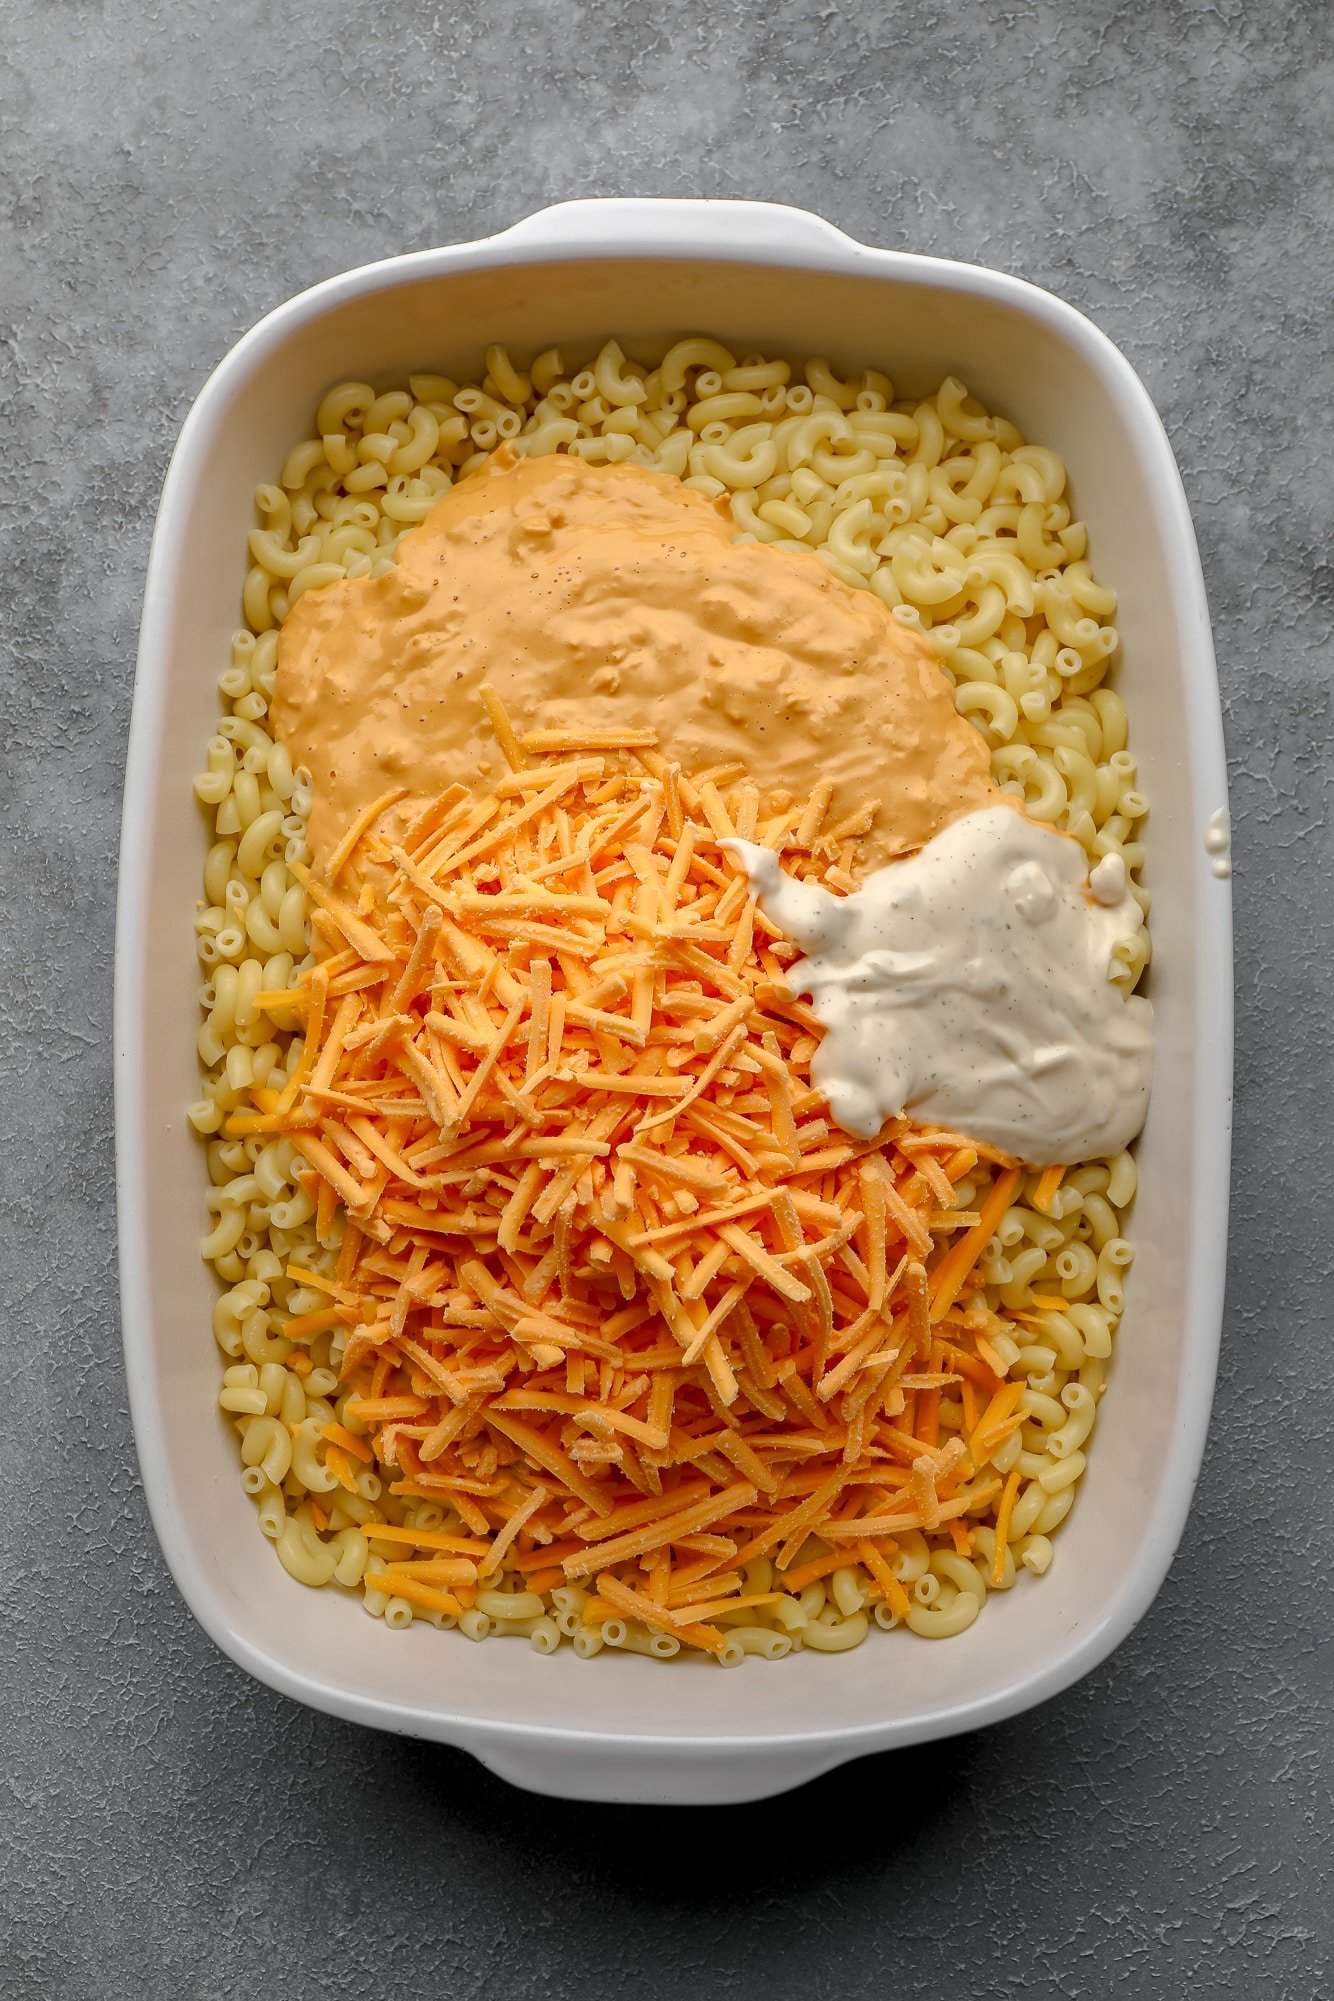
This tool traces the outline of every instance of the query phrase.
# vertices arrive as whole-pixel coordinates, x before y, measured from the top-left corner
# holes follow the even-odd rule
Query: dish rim
[[[145,1240],[150,1167],[146,1079],[136,1031],[146,985],[153,813],[172,664],[168,644],[170,604],[184,539],[180,498],[197,477],[197,443],[239,385],[295,330],[331,309],[414,281],[472,270],[575,261],[691,261],[869,276],[887,283],[924,283],[1016,309],[1060,335],[1103,380],[1159,485],[1163,530],[1182,626],[1181,681],[1193,725],[1184,749],[1190,797],[1225,806],[1227,795],[1220,701],[1197,545],[1181,478],[1157,412],[1133,368],[1110,339],[1067,302],[1027,281],[987,267],[863,245],[807,211],[767,203],[624,199],[557,204],[491,236],[379,260],[321,281],[271,310],[234,344],[205,381],[184,420],[163,485],[149,557],[127,753],[117,901],[114,1028],[116,1167],[122,1332],[132,1422],[149,1513],[169,1569],[191,1612],[222,1652],[272,1689],[347,1720],[454,1743],[484,1757],[531,1745],[657,1761],[729,1747],[734,1760],[754,1763],[781,1750],[801,1771],[734,1791],[728,1797],[763,1797],[873,1750],[944,1737],[1011,1717],[1059,1693],[1101,1663],[1138,1624],[1160,1589],[1185,1526],[1201,1462],[1216,1377],[1225,1280],[1232,1054],[1231,921],[1228,894],[1197,898],[1195,1026],[1209,1033],[1220,1090],[1201,1099],[1192,1147],[1197,1252],[1185,1286],[1179,1391],[1162,1487],[1147,1527],[1140,1563],[1063,1652],[999,1687],[914,1718],[746,1734],[616,1732],[608,1736],[564,1724],[488,1719],[352,1689],[293,1667],[234,1628],[183,1532],[165,1447],[165,1425],[150,1338],[155,1287]]]

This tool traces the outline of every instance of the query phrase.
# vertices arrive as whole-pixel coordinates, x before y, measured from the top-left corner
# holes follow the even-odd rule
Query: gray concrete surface
[[[0,1015],[0,1328],[8,1413],[0,1432],[0,1983],[2,2001],[334,1995],[760,1997],[1198,1996],[1323,2001],[1334,1991],[1331,1921],[1331,1440],[1329,943],[1334,917],[1330,712],[1333,13],[1320,3],[858,0],[571,0],[481,7],[346,0],[276,10],[260,0],[4,0],[0,7],[0,541],[5,604]],[[209,367],[262,311],[312,280],[365,259],[489,231],[554,197],[625,192],[767,196],[813,207],[865,240],[993,263],[1048,285],[1088,310],[1133,359],[1165,414],[1196,512],[1216,625],[1236,804],[1240,1042],[1234,1253],[1221,1391],[1199,1498],[1178,1562],[1144,1625],[1103,1669],[1045,1709],[977,1738],[849,1768],[792,1803],[711,1815],[565,1807],[516,1795],[461,1756],[345,1728],[270,1696],[217,1657],[178,1600],[153,1543],[137,1481],[116,1340],[109,1020],[116,830],[141,581],[157,488],[178,423]]]

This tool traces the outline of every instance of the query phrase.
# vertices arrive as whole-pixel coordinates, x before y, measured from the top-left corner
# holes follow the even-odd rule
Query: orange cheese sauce
[[[670,476],[631,466],[595,466],[564,455],[522,460],[506,447],[478,474],[455,486],[401,543],[392,573],[307,591],[283,627],[271,714],[279,737],[314,780],[309,841],[318,867],[359,812],[391,787],[406,787],[403,815],[453,782],[474,783],[492,774],[498,752],[478,687],[493,683],[518,728],[655,727],[661,750],[689,772],[739,760],[773,811],[833,780],[828,826],[874,801],[877,814],[856,858],[866,868],[917,848],[963,813],[999,802],[983,738],[955,711],[951,686],[925,643],[899,625],[875,596],[842,583],[813,556],[735,541],[727,512]]]

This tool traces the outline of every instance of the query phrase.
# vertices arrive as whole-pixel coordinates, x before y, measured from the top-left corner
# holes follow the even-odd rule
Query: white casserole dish
[[[119,896],[115,1040],[121,1288],[129,1390],[147,1500],[168,1564],[190,1607],[220,1648],[267,1685],[340,1717],[461,1745],[516,1784],[571,1798],[696,1803],[737,1801],[780,1792],[860,1754],[971,1729],[1030,1707],[1085,1675],[1127,1635],[1158,1591],[1183,1527],[1201,1455],[1215,1374],[1226,1244],[1231,1060],[1230,894],[1204,851],[1205,822],[1226,803],[1221,716],[1198,553],[1172,452],[1146,392],[1119,351],[1078,313],[1043,291],[993,271],[865,248],[804,211],[759,204],[608,200],[553,207],[488,240],[392,259],[318,285],[266,317],[215,370],[187,418],[164,486],[149,568],[127,768]],[[874,1634],[858,1651],[720,1671],[701,1661],[664,1665],[630,1655],[542,1658],[518,1642],[474,1646],[421,1625],[393,1634],[341,1593],[305,1591],[274,1560],[239,1484],[235,1436],[217,1412],[219,1358],[209,1330],[215,1283],[198,1256],[205,1171],[183,1109],[197,1094],[198,977],[189,932],[207,840],[190,788],[216,713],[216,681],[235,625],[255,483],[272,477],[329,382],[354,375],[384,386],[419,368],[475,371],[485,343],[591,351],[611,331],[641,354],[694,330],[751,348],[830,354],[835,365],[881,365],[909,392],[932,389],[947,371],[1066,459],[1099,576],[1117,587],[1132,741],[1149,798],[1157,1063],[1134,1232],[1140,1251],[1087,1475],[1049,1576],[992,1599],[969,1632],[942,1645]]]

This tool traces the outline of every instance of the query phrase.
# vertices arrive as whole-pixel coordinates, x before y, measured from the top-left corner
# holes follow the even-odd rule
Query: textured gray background
[[[5,698],[0,1010],[0,1332],[9,1405],[0,1452],[0,1987],[3,2001],[383,1994],[749,1996],[1322,1997],[1334,1992],[1330,1915],[1330,1323],[1328,943],[1334,911],[1329,828],[1331,156],[1334,13],[1321,3],[978,4],[592,0],[477,7],[353,0],[279,10],[264,0],[4,0],[0,7],[0,530]],[[567,1807],[514,1794],[460,1755],[356,1731],[289,1706],[216,1657],[166,1579],[138,1488],[116,1347],[109,1024],[116,823],[142,572],[160,477],[179,422],[209,368],[261,312],[311,281],[362,260],[489,232],[554,197],[614,192],[767,196],[812,207],[868,241],[993,263],[1051,287],[1089,312],[1130,355],[1164,413],[1196,512],[1217,631],[1237,818],[1240,1045],[1235,1233],[1222,1383],[1201,1490],[1181,1554],[1151,1615],[1104,1668],[1048,1707],[980,1737],[848,1768],[794,1803],[717,1814]]]

